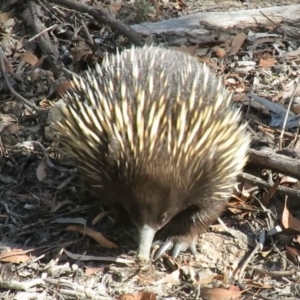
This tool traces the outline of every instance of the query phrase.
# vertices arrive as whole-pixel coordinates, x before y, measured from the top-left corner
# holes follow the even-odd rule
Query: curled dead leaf
[[[106,238],[99,232],[95,231],[91,228],[82,226],[83,225],[71,225],[66,228],[66,231],[76,231],[84,235],[86,235],[90,237],[100,244],[102,246],[108,248],[117,248],[118,246],[114,243],[110,241]]]
[[[226,54],[226,51],[220,47],[219,46],[215,46],[214,48],[213,46],[213,50],[219,58],[223,58]]]
[[[121,295],[116,299],[120,300],[155,300],[157,299],[155,294],[148,292],[142,292],[138,293],[130,294],[125,294]]]
[[[92,225],[95,225],[96,224],[101,220],[108,215],[112,213],[112,211],[104,211],[100,213],[92,220]]]

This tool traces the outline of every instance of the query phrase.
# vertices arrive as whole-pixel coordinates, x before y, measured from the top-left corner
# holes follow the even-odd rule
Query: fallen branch
[[[287,6],[273,7],[259,9],[218,12],[203,12],[155,23],[143,23],[132,26],[133,29],[145,35],[157,34],[185,36],[188,37],[194,36],[201,44],[201,41],[208,42],[209,36],[212,43],[220,40],[220,35],[218,31],[222,31],[226,30],[227,35],[231,32],[236,34],[236,29],[243,30],[250,27],[254,29],[263,26],[270,25],[275,27],[280,25],[281,32],[283,32],[288,35],[290,30],[293,30],[292,27],[288,27],[281,25],[284,23],[293,25],[298,23],[300,19],[300,5],[291,5]],[[298,35],[297,31],[295,28],[291,35]]]
[[[29,11],[31,15],[31,27],[34,35],[40,34],[38,36],[37,43],[41,50],[43,54],[47,56],[48,57],[48,61],[51,66],[51,68],[56,78],[59,78],[61,73],[61,69],[60,67],[61,63],[59,60],[59,53],[57,49],[53,44],[47,31],[45,31],[46,26],[42,22],[39,17],[38,11],[40,6],[33,1],[29,1],[28,3]],[[42,34],[40,33],[43,32]]]
[[[300,160],[296,159],[286,156],[274,153],[275,152],[267,150],[263,150],[257,151],[259,150],[250,149],[248,153],[249,153],[249,162],[264,168],[273,170],[283,174],[288,175],[295,178],[300,179]]]

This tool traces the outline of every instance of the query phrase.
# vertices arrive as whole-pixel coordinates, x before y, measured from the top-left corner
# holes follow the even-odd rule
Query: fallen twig
[[[238,175],[238,181],[239,181],[243,182],[247,180],[260,187],[261,188],[265,188],[269,189],[274,185],[262,179],[246,173],[242,173]],[[291,197],[300,197],[300,191],[290,188],[282,186],[278,186],[276,192],[283,196],[288,196],[290,200]]]
[[[5,55],[1,47],[0,48],[0,61],[1,71],[4,78],[6,84],[12,95],[16,97],[16,99],[17,99],[24,103],[28,108],[28,110],[33,111],[33,110],[39,112],[41,109],[36,106],[36,105],[32,103],[28,100],[15,91],[10,83],[6,70],[4,61],[5,59]]]
[[[82,3],[78,1],[66,0],[51,0],[51,2],[70,8],[82,13],[87,13],[95,18],[95,20],[99,20],[101,22],[110,26],[110,27],[118,32],[123,34],[137,46],[142,46],[142,42],[138,33],[132,28],[115,19],[112,15],[98,7],[96,8]]]

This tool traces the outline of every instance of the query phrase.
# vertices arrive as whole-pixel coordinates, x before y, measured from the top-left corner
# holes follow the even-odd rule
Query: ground
[[[196,258],[185,252],[175,260],[167,255],[143,269],[135,261],[136,242],[134,228],[113,227],[112,217],[109,212],[90,196],[89,188],[78,176],[75,164],[61,148],[54,131],[49,126],[49,121],[57,118],[53,106],[69,86],[68,76],[70,72],[82,75],[89,65],[101,61],[104,52],[114,53],[117,47],[128,47],[132,42],[102,22],[98,22],[87,14],[82,14],[51,1],[23,1],[11,0],[0,4],[1,44],[0,111],[1,131],[0,212],[1,260],[0,299],[235,299],[299,299],[299,246],[298,235],[300,214],[297,203],[299,199],[297,170],[293,173],[288,167],[285,174],[275,162],[274,173],[253,161],[244,172],[253,176],[236,186],[226,213],[199,238]],[[244,32],[236,32],[237,40],[242,40],[236,55],[228,56],[228,40],[218,46],[190,44],[177,46],[182,51],[195,55],[223,76],[225,84],[234,92],[234,99],[242,108],[253,134],[253,147],[259,150],[266,145],[275,152],[283,148],[293,148],[297,155],[288,155],[289,163],[296,165],[298,157],[298,131],[291,124],[283,134],[280,128],[274,129],[272,121],[283,122],[279,115],[274,116],[262,102],[252,103],[244,99],[249,92],[286,108],[293,99],[291,111],[297,115],[299,107],[298,91],[299,67],[299,35],[288,36],[276,29],[265,28],[255,34],[263,34],[264,41],[255,36],[256,49],[251,48],[252,41],[243,37]],[[99,3],[126,25],[145,21],[156,22],[199,12],[223,11],[258,8],[295,4],[300,1],[169,1],[138,1],[134,4],[127,1]],[[290,199],[286,207],[284,200],[288,193]],[[284,231],[274,235],[276,228]],[[261,244],[254,241],[256,236]],[[260,185],[258,179],[265,180]]]

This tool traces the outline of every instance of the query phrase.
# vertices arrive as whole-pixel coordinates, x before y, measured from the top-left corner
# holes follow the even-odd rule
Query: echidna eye
[[[168,214],[167,213],[163,213],[160,217],[158,221],[159,224],[162,225],[166,222],[168,218]]]

